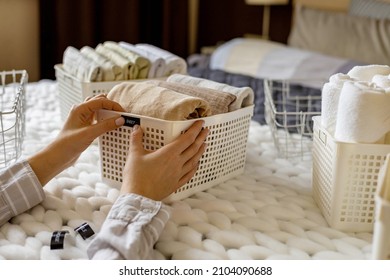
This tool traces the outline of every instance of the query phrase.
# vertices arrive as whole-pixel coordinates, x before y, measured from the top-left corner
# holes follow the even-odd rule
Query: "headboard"
[[[390,0],[329,0],[325,1],[319,0],[293,0],[294,8],[293,25],[288,40],[288,45],[298,48],[314,51],[333,56],[346,58],[370,64],[390,64]]]

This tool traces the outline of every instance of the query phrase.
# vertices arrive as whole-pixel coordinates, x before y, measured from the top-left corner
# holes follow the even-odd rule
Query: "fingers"
[[[107,99],[107,95],[105,94],[98,94],[98,95],[86,98],[84,103],[81,104],[81,106],[86,106],[90,111],[95,112],[96,110],[103,109],[118,111],[124,112],[125,111],[120,104],[114,101]]]
[[[103,134],[107,132],[115,129],[123,125],[125,121],[124,117],[118,116],[115,117],[98,122],[90,127],[91,128],[88,128],[93,138],[96,138]]]
[[[180,153],[181,153],[194,143],[194,142],[203,128],[203,121],[195,121],[191,126],[185,133],[181,135],[175,140],[169,144],[167,146],[172,148]]]
[[[133,128],[133,130],[130,137],[130,145],[129,152],[134,153],[141,153],[145,151],[143,147],[142,141],[143,133],[142,129],[139,125],[135,125]]]
[[[84,102],[88,101],[92,99],[103,98],[107,98],[107,94],[103,93],[93,96],[89,96],[85,98]]]
[[[186,174],[195,168],[195,171],[197,168],[200,160],[207,147],[207,143],[203,143],[198,149],[195,154],[192,154],[192,158],[191,156],[184,164],[182,170],[183,170],[183,174]]]

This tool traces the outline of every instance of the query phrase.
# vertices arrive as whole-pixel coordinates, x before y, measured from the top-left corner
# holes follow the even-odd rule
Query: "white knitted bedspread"
[[[186,199],[172,204],[173,214],[155,247],[155,259],[371,259],[372,233],[345,233],[329,227],[312,197],[310,164],[297,165],[278,157],[267,126],[262,126],[253,122],[250,127],[247,161],[244,174]],[[84,222],[88,222],[97,233],[113,202],[118,197],[118,190],[111,187],[101,181],[99,165],[99,150],[97,145],[92,145],[83,154],[74,166],[63,172],[45,186],[46,200],[32,209],[14,218],[0,228],[0,259],[87,259],[86,248],[88,241],[73,233],[73,229]],[[56,81],[45,81],[30,83],[27,87],[28,106],[26,116],[26,127],[27,133],[24,143],[24,156],[29,155],[47,144],[58,132],[62,124],[60,116]],[[67,229],[71,234],[66,235],[64,249],[60,250],[50,250],[50,241],[53,230]]]

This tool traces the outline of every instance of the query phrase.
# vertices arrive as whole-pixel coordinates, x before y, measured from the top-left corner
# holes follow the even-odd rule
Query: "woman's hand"
[[[117,103],[107,99],[105,95],[102,94],[89,99],[78,105],[73,106],[63,127],[56,139],[41,151],[29,158],[29,163],[43,186],[56,175],[75,162],[83,151],[93,142],[95,138],[106,132],[121,126],[124,124],[124,119],[120,117],[111,118],[101,122],[95,123],[94,118],[95,114],[99,109],[103,109],[119,111],[124,111],[122,107]]]
[[[189,181],[193,176],[197,170],[199,161],[206,148],[205,141],[209,131],[202,128],[203,122],[197,121],[183,134],[169,144],[155,151],[147,151],[143,148],[142,141],[143,133],[141,127],[135,126],[131,135],[129,152],[123,172],[123,181],[121,189],[121,193],[135,193],[158,201],[163,199],[175,191]]]

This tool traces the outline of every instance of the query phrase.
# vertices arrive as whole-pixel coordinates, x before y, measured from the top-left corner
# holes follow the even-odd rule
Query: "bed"
[[[171,203],[173,214],[154,248],[154,258],[162,260],[239,259],[243,260],[256,259],[297,259],[301,260],[318,259],[372,259],[373,232],[344,232],[330,227],[326,221],[313,198],[311,183],[311,160],[294,162],[280,156],[274,144],[269,126],[265,125],[263,111],[257,111],[250,124],[245,169],[243,174],[185,199]],[[99,162],[99,147],[94,142],[82,155],[74,165],[60,174],[45,186],[46,200],[28,211],[15,217],[0,228],[0,259],[39,259],[44,260],[87,259],[86,248],[91,239],[84,239],[74,232],[74,228],[87,222],[95,232],[98,232],[112,204],[118,196],[119,190],[101,181]],[[58,95],[58,85],[56,81],[43,80],[36,83],[29,83],[27,87],[26,132],[22,156],[28,156],[43,147],[55,137],[62,125]],[[189,70],[190,74],[216,80],[225,79],[231,84],[258,86],[262,90],[264,78],[222,69],[210,69],[209,63],[201,64],[199,59]],[[50,242],[53,232],[60,229],[70,231],[65,237],[64,249],[50,250]],[[255,90],[257,96],[256,107],[262,109],[262,93]],[[345,65],[351,62],[352,58],[344,58]]]
[[[264,124],[264,93],[263,80],[288,81],[292,87],[298,86],[298,89],[293,89],[297,95],[321,95],[321,87],[328,81],[330,76],[337,73],[346,73],[356,65],[379,64],[390,65],[390,35],[389,2],[357,0],[349,1],[325,1],[302,0],[295,1],[293,23],[287,45],[267,40],[241,37],[232,39],[217,46],[211,54],[195,54],[188,57],[189,73],[194,76],[206,78],[239,86],[249,85],[256,91],[254,120]]]

